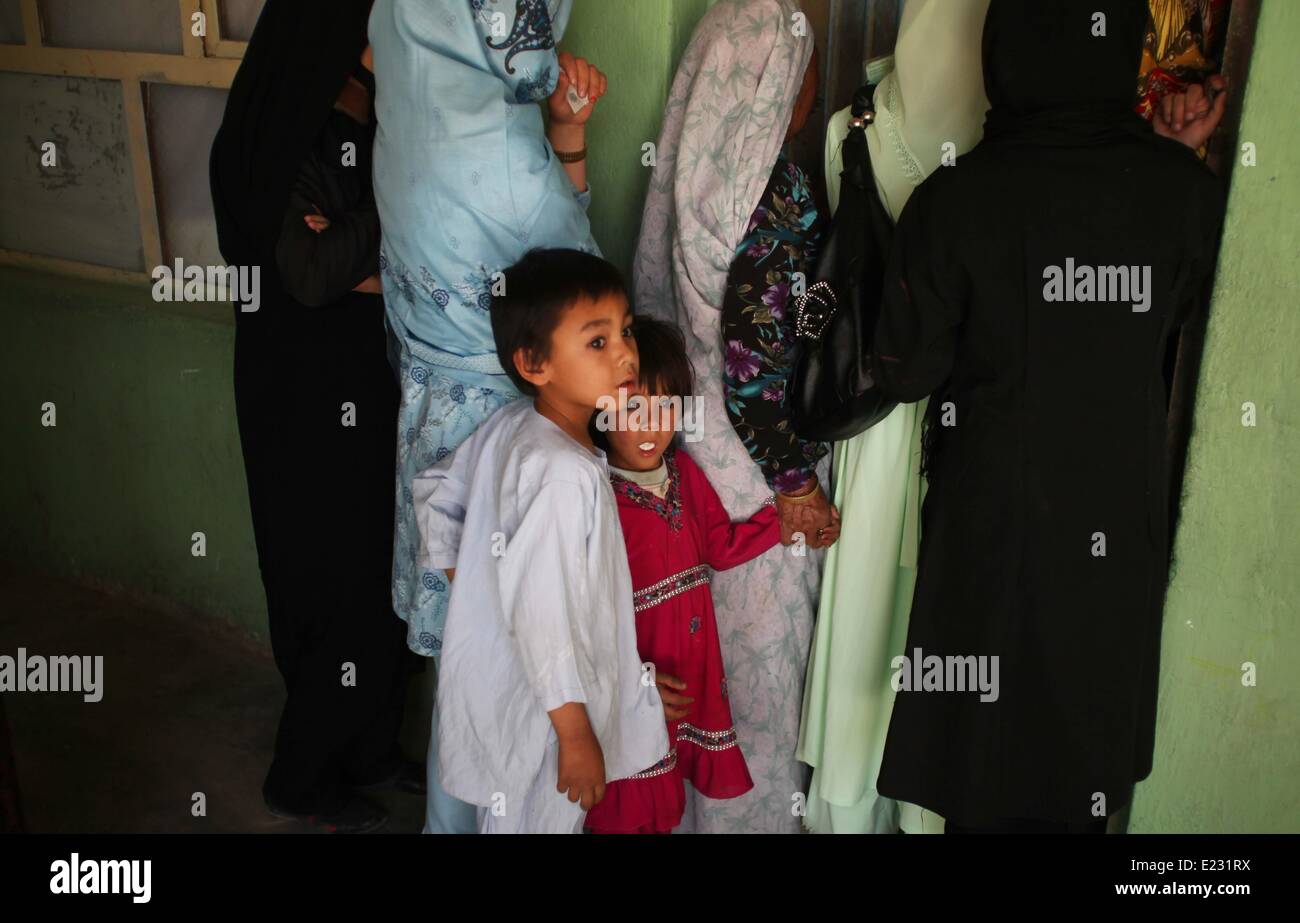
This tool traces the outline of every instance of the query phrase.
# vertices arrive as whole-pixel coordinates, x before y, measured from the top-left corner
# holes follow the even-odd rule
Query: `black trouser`
[[[394,769],[411,656],[405,647],[405,627],[392,611],[390,591],[394,501],[397,392],[386,358],[381,298],[355,294],[324,310],[296,315],[264,300],[261,316],[241,317],[236,338],[235,371],[236,404],[260,569],[266,593],[271,644],[287,693],[264,791],[267,798],[292,811],[319,812],[340,806],[349,785],[382,779]],[[356,425],[343,425],[350,404]]]

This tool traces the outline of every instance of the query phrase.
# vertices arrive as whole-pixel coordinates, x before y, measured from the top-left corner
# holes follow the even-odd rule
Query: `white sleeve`
[[[415,508],[420,540],[419,566],[428,569],[447,569],[455,567],[464,525],[468,489],[457,461],[458,453],[454,452],[436,465],[417,474],[412,481],[412,501]]]
[[[587,584],[587,524],[594,512],[589,492],[574,482],[545,483],[531,500],[499,563],[499,583],[502,611],[508,631],[514,638],[526,677],[544,710],[549,712],[568,702],[586,702],[588,697],[581,678],[578,662],[591,663],[586,632],[581,630],[583,617],[601,617],[600,613],[586,613],[592,594]]]

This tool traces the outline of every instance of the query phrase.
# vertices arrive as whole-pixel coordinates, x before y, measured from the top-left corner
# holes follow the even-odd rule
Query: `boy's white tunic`
[[[557,741],[547,712],[569,702],[583,702],[603,752],[607,779],[622,778],[651,766],[669,750],[662,704],[652,681],[644,680],[637,649],[630,572],[604,453],[591,454],[535,410],[529,398],[508,403],[481,425],[456,451],[416,477],[412,486],[427,568],[456,568],[444,635],[438,686],[438,762],[441,783],[449,795],[486,808],[485,829],[496,832],[580,832],[584,812],[557,790]]]

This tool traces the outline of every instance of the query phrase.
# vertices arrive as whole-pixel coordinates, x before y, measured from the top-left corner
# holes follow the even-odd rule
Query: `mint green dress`
[[[925,491],[920,472],[920,435],[927,402],[901,405],[873,428],[833,447],[832,497],[842,516],[841,538],[827,554],[804,696],[798,758],[814,768],[803,819],[806,829],[820,833],[942,832],[943,819],[921,808],[878,796],[875,788],[894,700],[892,659],[904,652],[920,537],[920,505]],[[868,129],[868,143],[880,198],[896,222],[910,194],[934,169],[971,149],[980,138],[987,102],[983,92],[980,38],[989,0],[909,0],[904,10],[894,57],[868,67],[875,91],[876,120]],[[827,184],[832,208],[839,198],[840,145],[847,132],[848,110],[834,115],[827,133]],[[897,65],[881,79],[874,73]]]

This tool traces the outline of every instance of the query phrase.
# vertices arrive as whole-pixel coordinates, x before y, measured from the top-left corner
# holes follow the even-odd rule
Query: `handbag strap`
[[[869,198],[876,198],[869,149],[866,138],[866,127],[875,121],[874,93],[876,88],[875,84],[866,84],[855,92],[852,104],[847,136],[842,146],[842,182],[851,183],[869,194]]]

